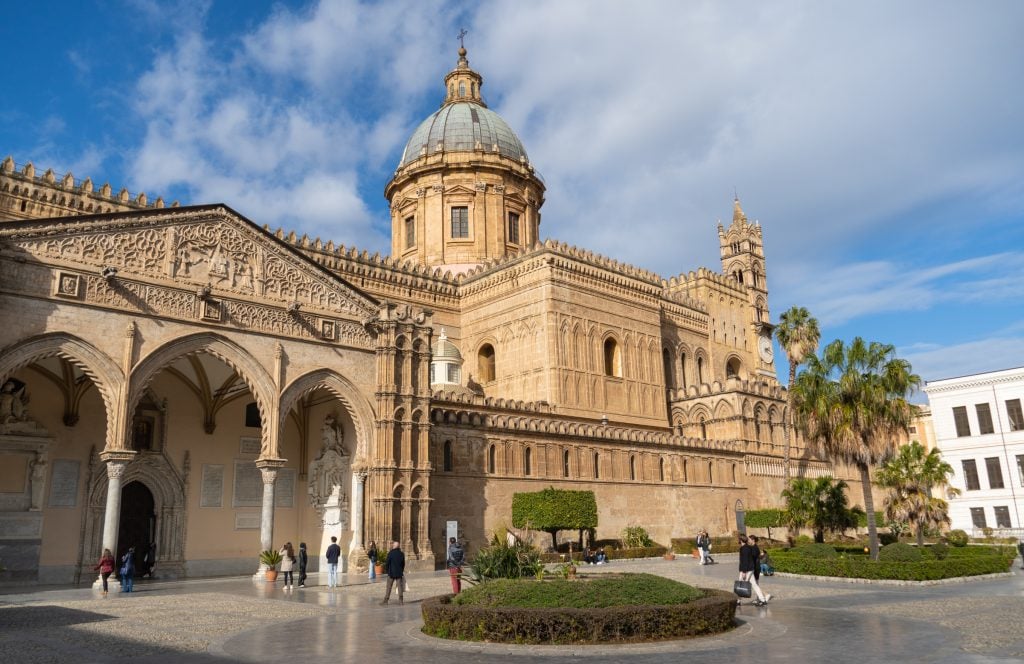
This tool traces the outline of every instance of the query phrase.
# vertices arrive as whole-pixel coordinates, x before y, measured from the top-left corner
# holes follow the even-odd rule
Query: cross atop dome
[[[460,102],[473,102],[486,107],[486,103],[482,100],[481,89],[483,83],[481,75],[470,68],[467,57],[467,51],[464,46],[464,38],[467,33],[464,29],[459,32],[460,47],[458,51],[458,60],[455,68],[447,74],[444,80],[446,91],[445,99],[442,105]]]

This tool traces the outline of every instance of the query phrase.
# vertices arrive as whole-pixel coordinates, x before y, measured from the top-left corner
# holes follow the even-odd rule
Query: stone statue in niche
[[[38,511],[42,509],[46,475],[47,461],[44,454],[37,454],[35,458],[30,462],[30,511]]]
[[[7,424],[11,423],[24,422],[28,420],[27,405],[29,400],[24,384],[19,389],[13,381],[6,381],[0,391],[0,424]]]
[[[350,471],[351,459],[344,446],[344,436],[342,426],[333,413],[325,417],[321,431],[322,447],[319,455],[309,466],[309,479],[308,490],[311,503],[320,513],[329,502],[333,506],[347,506],[348,499],[344,491],[344,479]]]

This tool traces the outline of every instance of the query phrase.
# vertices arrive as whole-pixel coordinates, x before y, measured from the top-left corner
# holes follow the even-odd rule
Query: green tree
[[[953,472],[952,466],[943,460],[938,449],[927,450],[916,440],[899,449],[898,453],[886,462],[876,474],[875,484],[890,491],[885,500],[885,511],[887,520],[896,522],[905,521],[913,525],[918,545],[923,546],[924,530],[950,524],[948,502],[931,494],[934,487],[947,484]],[[960,491],[954,488],[948,488],[949,495],[956,495]]]
[[[782,493],[786,506],[785,518],[788,524],[794,528],[809,527],[813,529],[815,542],[823,543],[825,532],[840,532],[856,524],[856,516],[848,507],[848,501],[845,491],[848,485],[843,481],[835,481],[830,475],[814,479],[806,478],[795,478]]]
[[[598,515],[594,491],[574,491],[560,490],[550,487],[539,492],[525,493],[514,493],[512,503],[512,524],[518,528],[532,528],[551,533],[553,548],[557,546],[556,534],[560,530],[579,530],[582,541],[582,530],[598,527]]]
[[[799,374],[793,389],[793,403],[797,424],[806,441],[831,459],[851,464],[859,470],[863,489],[871,559],[877,559],[878,541],[870,468],[887,460],[893,454],[897,439],[906,434],[916,409],[906,398],[921,382],[907,361],[895,357],[895,349],[892,345],[865,341],[858,336],[847,346],[840,340],[833,341],[822,350],[820,357],[810,356],[807,361],[807,368]]]
[[[784,485],[789,485],[790,469],[791,439],[794,426],[793,390],[796,379],[797,368],[816,352],[820,339],[820,333],[817,321],[806,308],[794,306],[781,315],[779,323],[775,330],[775,336],[787,356],[789,365],[789,374],[787,400],[787,416],[784,426]]]

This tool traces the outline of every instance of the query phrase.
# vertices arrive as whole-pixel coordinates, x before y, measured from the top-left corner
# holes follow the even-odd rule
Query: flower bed
[[[557,580],[497,580],[478,585],[457,596],[448,595],[429,598],[422,605],[425,633],[443,638],[479,641],[532,644],[625,643],[684,638],[722,632],[734,627],[736,600],[732,594],[721,591],[695,588],[656,576],[643,574],[623,574],[613,576],[583,577],[575,581]]]

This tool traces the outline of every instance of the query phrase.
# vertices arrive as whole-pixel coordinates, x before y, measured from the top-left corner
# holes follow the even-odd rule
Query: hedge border
[[[422,602],[423,632],[433,637],[471,641],[523,644],[605,644],[645,642],[688,638],[725,632],[735,627],[736,598],[733,594],[719,590],[701,588],[707,595],[694,601],[677,605],[611,607],[607,608],[533,608],[462,606],[453,604],[451,594],[427,598]]]
[[[772,552],[771,556],[777,572],[803,576],[812,576],[876,580],[911,581],[917,582],[1006,573],[1014,560],[1000,555],[977,557],[955,557],[942,560],[926,560],[919,562],[901,562],[873,561],[860,557],[843,557],[824,559],[803,558],[798,555],[781,552]]]

